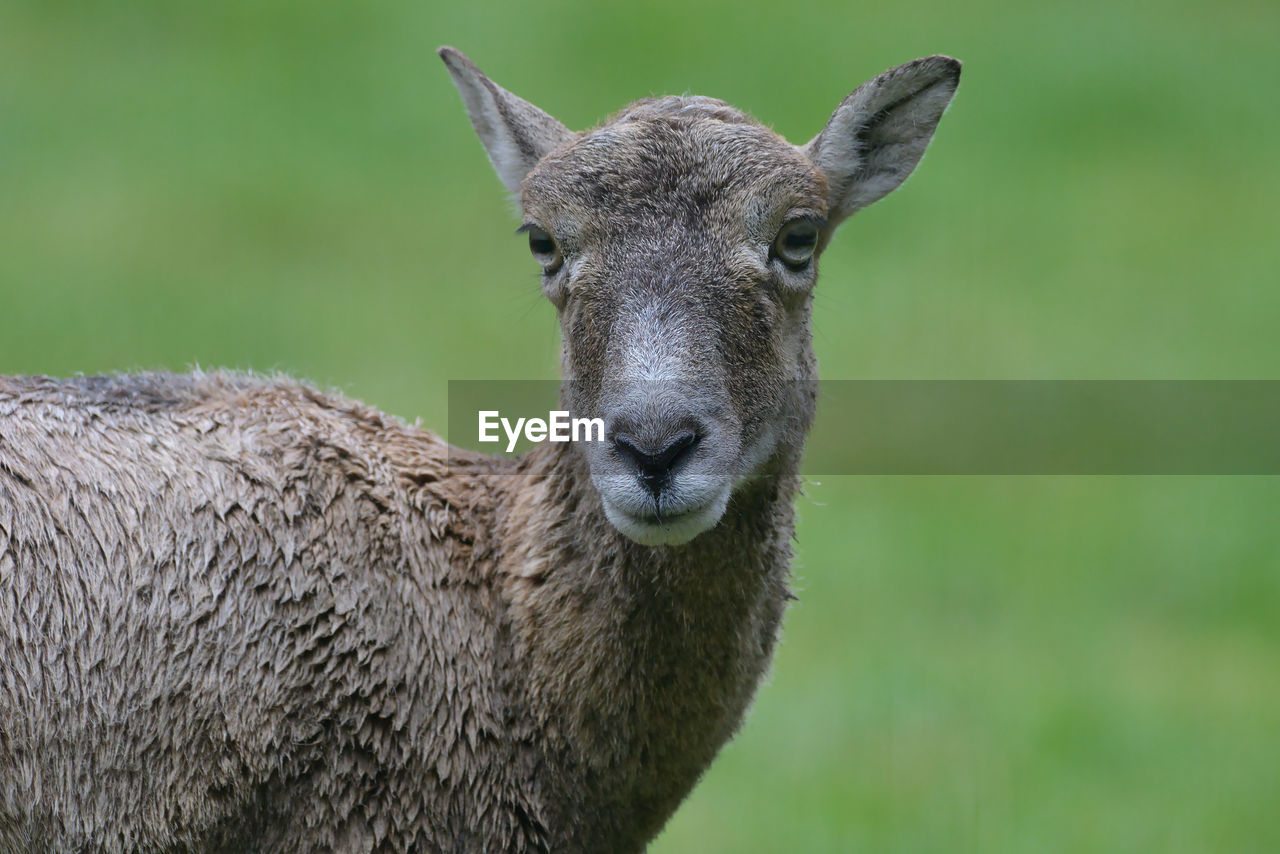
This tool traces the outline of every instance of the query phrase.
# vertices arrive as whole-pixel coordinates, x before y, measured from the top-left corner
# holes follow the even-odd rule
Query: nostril
[[[621,457],[638,463],[647,456],[636,444],[634,440],[627,434],[623,433],[618,433],[613,435],[612,440],[616,450]]]
[[[672,468],[682,459],[693,451],[700,442],[700,435],[688,429],[672,439],[662,453],[666,460],[667,467]]]
[[[620,457],[628,460],[635,465],[643,483],[656,495],[667,483],[672,471],[680,461],[689,456],[698,445],[701,437],[692,430],[685,430],[673,437],[657,450],[642,444],[629,434],[621,433],[615,434],[613,438],[614,445]]]

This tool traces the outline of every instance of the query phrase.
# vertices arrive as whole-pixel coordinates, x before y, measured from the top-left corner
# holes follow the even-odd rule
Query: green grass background
[[[68,373],[196,365],[288,370],[443,429],[447,379],[554,377],[556,328],[510,211],[433,48],[452,42],[501,82],[574,126],[586,126],[636,96],[688,91],[725,97],[799,142],[814,134],[844,93],[885,67],[940,51],[966,61],[962,88],[924,163],[905,188],[847,224],[826,255],[815,312],[816,344],[826,378],[1280,379],[1280,62],[1280,7],[1270,0],[1038,3],[689,2],[485,4],[240,1],[104,3],[0,0],[0,373]],[[824,477],[810,483],[799,507],[798,588],[774,671],[744,728],[652,848],[657,852],[1272,852],[1280,848],[1280,485],[1275,478],[1066,477],[970,478]]]

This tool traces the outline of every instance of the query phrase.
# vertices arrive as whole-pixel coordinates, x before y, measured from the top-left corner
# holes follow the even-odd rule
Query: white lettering
[[[604,422],[602,418],[574,418],[572,424],[572,441],[604,441],[605,427]],[[579,437],[579,427],[583,428],[585,435],[581,440]],[[592,439],[592,433],[593,428],[597,431],[598,438]]]
[[[513,452],[518,440],[521,429],[525,422],[525,418],[517,418],[514,429],[513,430],[508,419],[502,417],[501,421],[503,428],[506,433],[508,438],[507,453]]]
[[[569,413],[566,411],[551,411],[549,414],[550,418],[549,423],[550,429],[549,440],[553,442],[566,442],[570,440],[569,427],[570,429]]]
[[[605,441],[605,426],[603,418],[571,418],[569,412],[564,410],[549,411],[547,420],[540,418],[518,418],[513,420],[503,417],[498,410],[480,410],[478,414],[478,441],[488,443],[501,441],[498,431],[499,426],[506,438],[506,453],[513,453],[522,435],[528,442],[537,443],[548,441],[556,442]]]
[[[525,428],[525,434],[527,439],[532,442],[541,442],[547,440],[548,430],[548,426],[545,420],[538,418],[529,418]]]
[[[479,441],[484,442],[495,442],[499,441],[498,436],[492,434],[492,431],[496,429],[499,425],[495,419],[499,416],[499,411],[479,411]]]

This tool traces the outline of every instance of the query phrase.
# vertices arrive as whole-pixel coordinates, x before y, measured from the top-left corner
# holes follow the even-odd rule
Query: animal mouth
[[[729,490],[727,484],[708,499],[699,503],[670,510],[663,509],[659,502],[651,500],[645,508],[628,508],[615,504],[606,494],[604,503],[607,516],[614,527],[629,538],[643,545],[679,545],[685,543],[717,524],[725,511]]]
[[[652,513],[640,515],[636,520],[646,524],[658,526],[671,525],[681,521],[700,511],[703,507],[698,507],[673,513],[663,513],[659,510],[656,510]]]

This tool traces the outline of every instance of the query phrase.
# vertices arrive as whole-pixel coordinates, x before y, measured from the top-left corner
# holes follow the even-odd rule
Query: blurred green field
[[[927,53],[948,52],[966,61],[962,88],[922,166],[904,189],[848,223],[825,256],[814,324],[826,378],[1280,379],[1280,7],[1272,2],[1048,3],[780,4],[758,2],[603,4],[251,2],[2,2],[0,6],[0,373],[68,373],[197,365],[288,370],[442,430],[448,379],[554,377],[557,331],[511,211],[432,49],[452,42],[500,82],[578,127],[640,95],[687,91],[720,96],[751,111],[797,142],[809,138],[850,88],[884,68]],[[800,503],[798,588],[774,671],[746,725],[653,847],[654,852],[1268,852],[1280,850],[1280,489],[1277,478],[989,478],[822,477]]]

